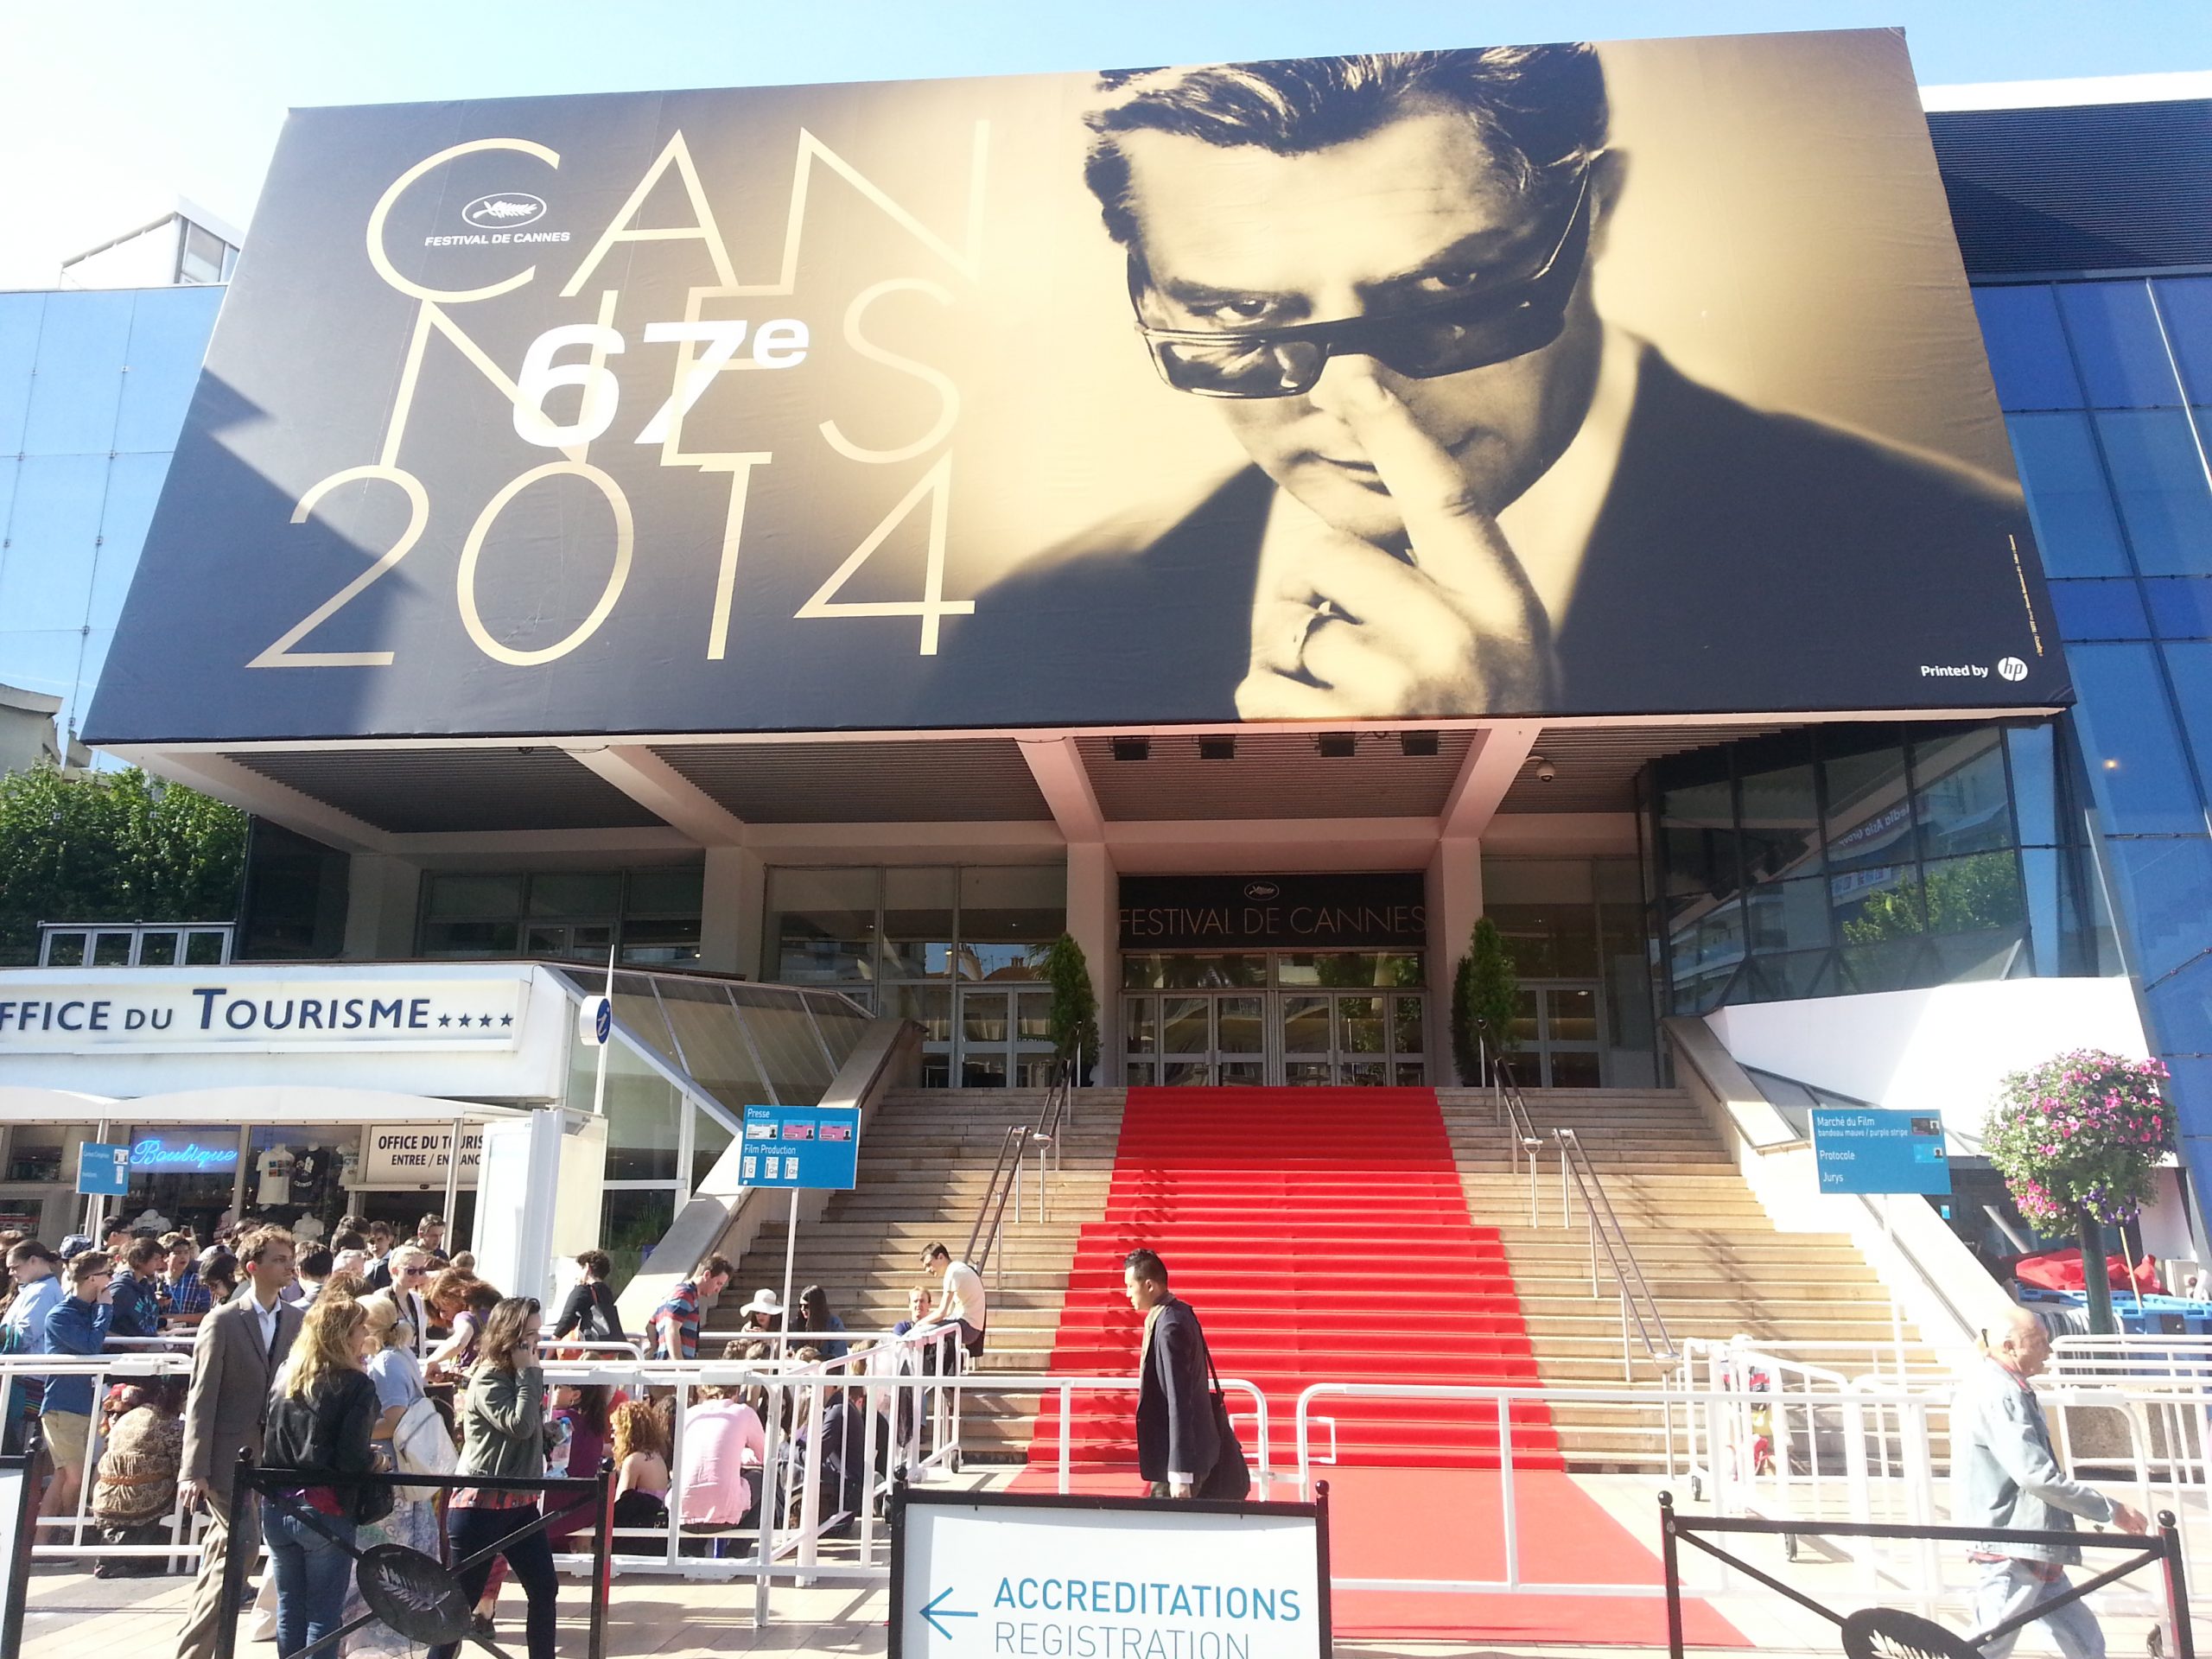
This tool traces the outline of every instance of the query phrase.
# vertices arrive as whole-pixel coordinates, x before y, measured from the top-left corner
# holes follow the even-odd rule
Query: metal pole
[[[1893,1344],[1901,1388],[1906,1374],[1906,1367],[1901,1305],[1893,1288],[1890,1297]],[[1892,1284],[1900,1277],[1897,1270],[1897,1252],[1893,1228],[1894,1195],[1884,1195],[1883,1201],[1885,1246],[1891,1270]]]
[[[2162,1510],[2157,1515],[2176,1659],[2195,1659],[2191,1618],[2183,1560],[2181,1541],[2173,1510]]]
[[[1503,1395],[1497,1401],[1502,1521],[1504,1537],[1505,1576],[1508,1590],[1518,1590],[1520,1584],[1519,1554],[1514,1463],[1511,1440],[1510,1402]]]
[[[454,1121],[451,1142],[448,1150],[445,1195],[442,1214],[448,1228],[450,1248],[447,1252],[448,1256],[463,1248],[457,1211],[458,1179],[467,1119],[457,1116]],[[480,1171],[480,1200],[481,1196]]]
[[[791,1320],[791,1299],[795,1265],[796,1233],[798,1222],[798,1188],[793,1187],[790,1192],[781,1323],[778,1355],[779,1360],[787,1357]]]
[[[234,1659],[239,1606],[249,1550],[242,1546],[240,1516],[250,1513],[257,1498],[249,1484],[252,1464],[251,1453],[241,1449],[235,1465],[226,1525],[226,1542],[217,1631],[216,1659]]]
[[[764,1378],[763,1403],[767,1414],[766,1451],[762,1469],[762,1498],[756,1517],[755,1594],[753,1624],[757,1630],[769,1623],[771,1584],[776,1524],[781,1505],[780,1458],[783,1420],[786,1397],[783,1378],[778,1376]]]
[[[1665,1583],[1669,1652],[1671,1659],[1684,1659],[1684,1637],[1674,1502],[1670,1491],[1660,1493],[1662,1551],[1662,1567]]]
[[[611,1044],[612,1033],[610,1029],[608,1042],[599,1045],[594,1090],[593,1110],[595,1116],[605,1117],[605,1095],[607,1069],[607,1052]],[[610,1011],[617,943],[611,940],[607,976],[603,993],[609,1004]]]
[[[603,1456],[597,1471],[594,1497],[595,1507],[593,1554],[593,1597],[589,1618],[588,1659],[604,1659],[607,1605],[611,1594],[611,1552],[610,1546],[612,1459]]]

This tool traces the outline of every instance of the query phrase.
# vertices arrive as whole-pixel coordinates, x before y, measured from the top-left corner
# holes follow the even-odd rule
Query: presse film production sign
[[[1940,1115],[1869,1108],[1815,1107],[1810,1114],[1819,1191],[1835,1193],[1947,1195],[1953,1191],[1942,1121]]]
[[[2037,558],[1902,34],[1876,30],[1430,51],[1094,73],[306,109],[288,118],[89,716],[93,742],[1057,726],[1237,720],[2041,708],[2069,699]],[[1453,467],[1476,528],[1427,499]],[[1355,381],[1383,390],[1363,416],[1338,394]]]
[[[909,1487],[893,1515],[890,1653],[893,1659],[997,1659],[997,1656],[1050,1656],[1053,1659],[1325,1659],[1332,1650],[1326,1517],[1319,1504],[1162,1503],[1146,1499],[950,1492]]]
[[[850,1190],[856,1185],[859,1114],[851,1109],[800,1106],[747,1106],[744,1109],[744,1146],[739,1178],[745,1185],[813,1190]]]

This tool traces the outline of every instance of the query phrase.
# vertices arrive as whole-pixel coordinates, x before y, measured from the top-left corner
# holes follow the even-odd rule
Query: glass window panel
[[[147,536],[168,462],[167,454],[129,454],[114,456],[108,463],[99,520],[99,543],[91,563],[87,618],[95,627],[111,627],[116,624]]]
[[[1268,957],[1257,953],[1212,955],[1192,953],[1178,953],[1144,960],[1155,965],[1154,976],[1144,982],[1176,988],[1261,987],[1268,983]]]
[[[2105,850],[2120,891],[2121,906],[2131,924],[2139,982],[2150,982],[2212,945],[2212,841],[2198,836],[2108,840]]]
[[[1548,1086],[1562,1089],[1595,1089],[1601,1086],[1601,1068],[1599,1056],[1593,1052],[1554,1051],[1548,1056]]]
[[[106,455],[113,450],[134,297],[130,290],[55,292],[48,295],[41,326],[37,373],[31,386],[22,442],[26,455]]]
[[[700,921],[696,917],[688,919],[629,919],[623,922],[620,960],[624,964],[640,967],[683,966],[697,963],[700,957]]]
[[[185,936],[185,965],[200,966],[219,964],[224,960],[226,937],[221,931],[191,931]]]
[[[1900,938],[1873,944],[1847,944],[1840,953],[1844,982],[1837,989],[1867,992],[1919,988],[1939,982],[1941,972],[1924,941]]]
[[[219,290],[175,288],[142,290],[135,296],[128,349],[129,372],[123,378],[113,448],[122,454],[153,453],[163,455],[175,448],[222,297]]]
[[[2171,977],[2148,988],[2144,995],[2149,1007],[2154,1040],[2159,1050],[2212,1054],[2212,962],[2195,962],[2183,967]]]
[[[665,1016],[679,1049],[684,1070],[699,1086],[723,1105],[740,1112],[746,1104],[766,1103],[763,1081],[723,986],[709,980],[692,981],[672,976],[657,981]]]
[[[507,957],[518,953],[518,931],[516,922],[429,922],[423,927],[422,954],[435,957]]]
[[[59,967],[79,967],[85,964],[87,936],[82,933],[70,932],[48,935],[45,947],[45,962],[47,965]]]
[[[76,630],[86,626],[108,461],[102,455],[28,455],[19,463],[4,550],[0,550],[0,615],[10,631]]]
[[[2062,638],[2068,639],[2136,639],[2148,637],[2151,631],[2139,586],[2133,579],[2052,581],[2050,590]]]
[[[1388,1053],[1388,1033],[1384,1016],[1384,999],[1376,996],[1338,997],[1337,1003],[1340,1046],[1349,1053],[1379,1054]]]
[[[1263,999],[1255,997],[1224,997],[1217,1000],[1217,1048],[1224,1053],[1258,1054],[1264,1051]]]
[[[486,875],[441,873],[429,875],[426,915],[430,921],[514,918],[522,909],[523,877],[518,874]]]
[[[1416,995],[1395,996],[1392,1000],[1395,1049],[1401,1055],[1421,1053],[1425,1048],[1424,1022],[1425,998]]]
[[[944,977],[952,973],[957,874],[950,867],[887,869],[884,877],[884,970],[886,976]],[[979,971],[965,976],[984,977]]]
[[[1910,855],[1912,828],[1902,746],[1887,744],[1849,753],[1834,752],[1850,739],[1836,737],[1823,747],[1827,806],[1827,861],[1832,871],[1885,864],[1900,853]]]
[[[1122,956],[1122,984],[1126,988],[1156,988],[1165,984],[1169,958],[1162,956],[1129,953]]]
[[[636,870],[628,873],[625,899],[625,914],[628,917],[697,918],[703,909],[703,869],[696,866]]]
[[[2109,409],[2149,408],[2178,404],[2180,393],[2145,280],[2066,283],[2057,286],[2058,301],[2091,407]]]
[[[969,1043],[1004,1045],[1009,1037],[1008,995],[1000,992],[963,992],[959,999],[963,1041]]]
[[[1217,1068],[1219,1086],[1262,1086],[1265,1081],[1265,1064],[1256,1061],[1232,1061],[1222,1063]]]
[[[2065,973],[2070,964],[2063,931],[2059,861],[2063,855],[2054,848],[2026,848],[2020,853],[2034,971],[2047,977]]]
[[[1163,1062],[1160,1078],[1163,1086],[1208,1086],[1211,1081],[1211,1066],[1205,1061]]]
[[[2018,930],[2025,916],[2017,855],[2007,849],[1927,861],[1922,870],[1928,932],[1937,934],[1956,934]]]
[[[1898,938],[1916,937],[1926,931],[1924,903],[1916,866],[1869,867],[1830,877],[1830,902],[1839,937],[1846,945],[1872,945]]]
[[[1125,1065],[1124,1076],[1126,1084],[1132,1087],[1147,1087],[1155,1085],[1155,1068],[1151,1061],[1130,1061]]]
[[[2148,610],[2156,632],[2162,638],[2212,639],[2212,580],[2197,577],[2145,578],[2140,584],[2148,601]]]
[[[1286,1084],[1294,1086],[1327,1086],[1335,1083],[1334,1065],[1328,1059],[1286,1061],[1283,1070]]]
[[[1048,944],[1065,929],[1066,874],[1063,865],[963,868],[959,874],[959,937],[963,942],[1010,942]]]
[[[1050,1014],[1052,997],[1046,991],[1015,994],[1016,1027],[1015,1036],[1018,1042],[1050,1044],[1052,1036]]]
[[[1535,988],[1522,987],[1516,990],[1516,1007],[1510,1034],[1510,1046],[1515,1052],[1524,1051],[1538,1043],[1541,1036],[1539,1005],[1539,993]]]
[[[1755,771],[1746,769],[1740,781],[1742,848],[1748,879],[1755,881],[1794,874],[1817,874],[1819,868],[1819,817],[1813,766],[1808,754],[1803,763]],[[1806,747],[1802,739],[1795,747]]]
[[[1395,1084],[1402,1087],[1419,1087],[1426,1084],[1425,1061],[1418,1059],[1400,1059],[1394,1065],[1393,1072]]]
[[[855,1006],[845,995],[816,993],[804,998],[823,1043],[827,1046],[834,1067],[841,1070],[858,1047],[866,1033],[870,1016],[866,1008]]]
[[[1002,1088],[1007,1086],[1007,1061],[1004,1052],[963,1052],[961,1065],[961,1087],[971,1089]]]
[[[802,1104],[819,1100],[832,1078],[828,1059],[802,1001],[795,994],[760,986],[738,986],[731,988],[779,1102]]]
[[[1332,1046],[1328,998],[1288,995],[1281,1002],[1281,1041],[1285,1052],[1310,1053],[1326,1053]]]
[[[1829,942],[1827,895],[1825,883],[1817,877],[1758,886],[1745,893],[1751,949],[1764,953],[1825,948]]]
[[[626,1045],[616,1041],[606,1047],[606,1116],[607,1125],[607,1179],[673,1179],[677,1173],[680,1097],[672,1085],[653,1071]],[[571,1100],[589,1102],[599,1053],[579,1044],[574,1049],[575,1077],[572,1077]]]
[[[220,282],[223,274],[226,245],[217,237],[200,226],[186,222],[177,270],[181,282],[200,284]]]
[[[2006,420],[2044,568],[2053,577],[2120,575],[2130,570],[2113,499],[2086,415],[2068,413],[2015,415]]]
[[[768,944],[779,979],[795,982],[863,982],[874,978],[879,873],[874,869],[813,869],[777,868],[768,873]]]
[[[612,1269],[610,1281],[619,1293],[636,1274],[646,1253],[659,1243],[673,1223],[676,1193],[671,1190],[626,1190],[606,1192],[602,1198],[601,1247],[608,1255]]]
[[[98,967],[129,965],[133,936],[128,932],[101,932],[94,935],[92,965]]]
[[[2164,322],[2167,340],[2179,365],[2182,382],[2190,404],[2212,404],[2212,277],[2181,277],[2158,280],[2152,284]]]
[[[620,915],[621,902],[621,878],[617,872],[540,872],[530,876],[527,912],[532,917],[611,918]]]
[[[2062,839],[2057,817],[2055,761],[2055,726],[2047,722],[2031,727],[2010,728],[2005,734],[2017,825],[2023,843],[2031,845],[2054,845]]]
[[[1570,904],[1586,904],[1593,901],[1592,861],[1485,857],[1481,867],[1484,902]]]
[[[1377,1059],[1347,1060],[1341,1068],[1343,1083],[1348,1086],[1378,1087],[1388,1085],[1389,1078],[1389,1063]]]
[[[1972,294],[2001,406],[2005,410],[2079,408],[2082,398],[2059,321],[2056,298],[2048,284],[1976,288]]]
[[[1825,994],[1832,986],[1833,954],[1825,950],[1808,950],[1758,957],[1753,961],[1751,983],[1757,1001],[1792,1000]]]
[[[2106,832],[2125,834],[2202,834],[2207,827],[2151,645],[2095,645],[2070,647],[2068,653],[2080,699],[2073,714]]]
[[[953,993],[948,986],[897,985],[886,988],[884,1010],[890,1016],[914,1020],[924,1027],[925,1041],[944,1042],[950,1040],[951,1003]]]
[[[0,455],[13,456],[22,453],[24,428],[37,353],[40,328],[47,297],[43,292],[0,293]]]
[[[1209,998],[1171,997],[1161,998],[1162,1050],[1168,1053],[1205,1053],[1211,1048]]]
[[[2212,575],[2212,490],[2187,416],[2177,410],[2119,410],[2094,416],[2137,568],[2144,575]]]
[[[1911,749],[1922,855],[1933,858],[2013,844],[2005,772],[1999,734],[1993,727],[1915,743]]]
[[[1050,944],[982,943],[963,941],[958,949],[956,963],[957,977],[966,980],[987,981],[1040,982],[1045,976],[1044,962]]]
[[[1129,997],[1123,1000],[1123,1032],[1125,1048],[1128,1052],[1147,1054],[1154,1052],[1157,1043],[1157,997]]]
[[[2202,779],[2212,779],[2212,642],[2175,642],[2161,647],[2175,691],[2183,734]]]
[[[1599,1033],[1596,992],[1587,987],[1551,988],[1546,989],[1548,1042],[1596,1043]]]
[[[178,962],[180,935],[175,932],[148,932],[140,937],[139,963],[145,966],[175,965]]]

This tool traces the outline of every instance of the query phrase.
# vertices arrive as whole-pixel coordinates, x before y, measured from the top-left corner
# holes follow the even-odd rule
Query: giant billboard
[[[286,127],[100,686],[91,735],[105,741],[669,732],[2037,707],[2068,697],[2039,569],[1901,35],[1872,31],[1432,51],[1083,75],[541,99],[296,111]]]

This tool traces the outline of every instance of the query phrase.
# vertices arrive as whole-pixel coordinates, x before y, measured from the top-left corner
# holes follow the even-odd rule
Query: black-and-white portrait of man
[[[1116,73],[1102,80],[1084,178],[1127,267],[1132,342],[1174,393],[1209,400],[1250,462],[1197,498],[1160,504],[1144,478],[1128,480],[1129,509],[991,585],[946,634],[954,660],[994,663],[994,699],[1012,690],[1042,715],[1076,701],[1140,717],[1288,720],[1792,708],[1827,668],[1892,691],[1866,706],[1912,707],[1928,696],[1921,668],[2032,650],[2031,547],[2022,498],[2010,482],[1866,434],[1752,406],[1697,382],[1603,314],[1592,280],[1616,205],[1636,187],[1632,151],[1615,145],[1599,54],[1586,44],[1382,54]],[[1713,251],[1714,291],[1730,282],[1726,250]]]

